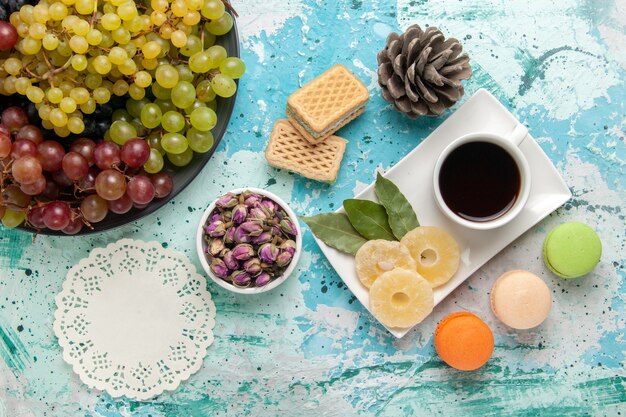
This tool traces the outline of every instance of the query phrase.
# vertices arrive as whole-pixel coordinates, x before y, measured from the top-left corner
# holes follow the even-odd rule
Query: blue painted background
[[[618,415],[626,408],[624,273],[626,120],[626,1],[563,0],[559,2],[475,0],[324,1],[272,0],[260,2],[232,2],[241,15],[242,54],[248,66],[226,137],[201,175],[179,196],[155,214],[118,230],[87,238],[60,239],[0,229],[0,416],[183,416],[238,415],[341,416],[354,415],[409,416],[456,415],[515,416]],[[397,341],[368,314],[337,277],[307,231],[299,273],[275,291],[258,297],[239,297],[209,283],[218,311],[214,345],[210,347],[203,368],[175,391],[145,402],[115,399],[85,387],[63,361],[51,328],[55,297],[68,270],[92,249],[124,237],[158,241],[187,254],[199,268],[192,237],[204,207],[219,194],[234,187],[259,186],[278,193],[301,215],[333,210],[373,180],[376,169],[387,169],[399,161],[449,115],[410,121],[382,101],[376,81],[376,55],[391,30],[402,30],[412,23],[439,26],[446,34],[459,38],[470,55],[474,74],[466,85],[466,98],[482,86],[496,95],[530,130],[573,190],[574,198],[495,257],[448,297],[420,327]],[[338,133],[350,141],[337,182],[332,187],[268,167],[262,155],[274,121],[283,117],[287,95],[337,62],[348,66],[369,88],[372,98],[364,115]],[[516,333],[497,322],[488,308],[488,291],[495,277],[511,268],[526,268],[543,277],[553,291],[554,305],[549,319],[537,329]],[[476,372],[464,373],[447,368],[434,353],[432,334],[440,318],[457,310],[469,310],[481,316],[495,332],[496,348],[490,363]],[[597,229],[604,243],[602,262],[594,272],[583,279],[564,281],[548,273],[540,258],[542,239],[550,228],[569,220],[584,221]]]

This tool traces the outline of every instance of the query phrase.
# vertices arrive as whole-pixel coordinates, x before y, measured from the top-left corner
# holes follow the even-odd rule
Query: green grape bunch
[[[82,133],[85,128],[82,117],[93,113],[99,105],[107,104],[113,95],[130,97],[125,114],[118,114],[105,137],[120,145],[137,136],[146,138],[152,149],[145,168],[147,172],[157,172],[162,168],[164,155],[176,166],[188,165],[194,152],[207,152],[214,141],[210,131],[217,124],[216,97],[233,97],[237,88],[235,81],[245,73],[245,64],[239,58],[229,57],[225,48],[215,44],[217,37],[230,32],[234,21],[221,0],[147,0],[143,2],[128,0],[41,0],[36,6],[26,5],[10,16],[10,22],[17,30],[19,38],[14,50],[0,61],[4,79],[0,84],[0,94],[9,95],[17,93],[25,96],[36,106],[44,128],[53,129],[60,138]],[[156,98],[152,103],[144,97],[148,88]]]

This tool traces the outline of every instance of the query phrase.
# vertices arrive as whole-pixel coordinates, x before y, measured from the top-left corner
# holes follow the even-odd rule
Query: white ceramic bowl
[[[272,200],[281,206],[288,215],[295,227],[297,232],[296,241],[296,249],[292,261],[282,275],[266,285],[262,287],[255,287],[241,288],[231,284],[216,276],[210,269],[205,251],[207,245],[204,239],[205,232],[204,231],[207,220],[215,208],[217,199],[213,201],[205,211],[199,223],[196,238],[197,253],[203,268],[210,278],[218,285],[232,292],[243,294],[256,294],[269,291],[277,287],[285,281],[289,277],[296,267],[302,250],[302,232],[296,215],[286,203],[278,196],[268,191],[261,189],[248,187],[231,190],[230,193],[238,195],[245,191],[250,191],[264,196]]]

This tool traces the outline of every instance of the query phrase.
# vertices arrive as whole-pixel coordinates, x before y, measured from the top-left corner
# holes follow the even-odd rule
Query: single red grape
[[[95,142],[93,140],[86,138],[81,138],[76,140],[72,143],[70,147],[70,151],[79,153],[85,158],[90,166],[94,164],[94,150],[96,146]]]
[[[81,231],[84,224],[82,220],[78,215],[74,219],[70,220],[69,224],[63,229],[62,230],[63,233],[67,235],[74,235]]]
[[[28,140],[33,142],[37,145],[43,142],[44,138],[43,133],[37,126],[31,125],[25,125],[19,130],[16,136],[16,141],[23,140]]]
[[[30,184],[22,184],[19,188],[26,194],[32,196],[40,195],[45,191],[47,183],[46,179],[43,175],[39,175],[41,176],[34,182]]]
[[[123,174],[113,169],[107,169],[103,171],[96,177],[95,188],[98,195],[106,200],[116,200],[122,197],[126,190],[126,179]]]
[[[34,228],[38,229],[42,229],[46,227],[44,222],[43,217],[45,206],[35,207],[30,210],[27,216],[28,221]]]
[[[11,171],[14,179],[21,184],[31,184],[38,180],[42,175],[42,168],[37,158],[33,156],[24,156],[17,159],[13,163]]]
[[[53,201],[45,206],[43,217],[44,224],[50,229],[56,231],[61,230],[68,226],[71,220],[71,210],[68,205],[68,204],[62,201]]]
[[[38,145],[39,159],[43,169],[49,172],[53,172],[61,170],[62,166],[62,162],[65,152],[62,146],[58,142],[50,140],[51,141],[45,141]]]
[[[99,222],[105,218],[108,212],[108,204],[106,200],[95,194],[93,194],[88,196],[81,202],[80,209],[83,215],[84,219],[91,223],[95,223]]]
[[[18,140],[13,143],[11,151],[11,156],[14,160],[24,156],[31,156],[35,157],[38,153],[38,149],[37,144],[29,140]]]
[[[0,124],[0,133],[10,137],[11,136],[11,132],[9,128],[3,124],[1,122]],[[160,137],[159,138],[160,140]]]
[[[8,108],[4,110],[1,116],[2,124],[6,126],[11,132],[18,132],[20,128],[21,128],[29,123],[28,117],[26,112],[22,108],[15,106]],[[0,38],[2,38],[1,34]]]
[[[46,184],[45,190],[41,193],[41,197],[51,201],[52,200],[56,200],[58,197],[60,192],[60,188],[58,184],[52,180],[48,180]]]
[[[122,147],[121,152],[121,160],[129,167],[135,169],[142,167],[148,159],[150,155],[150,148],[146,141],[140,138],[129,139]]]
[[[150,177],[153,184],[155,188],[155,195],[157,198],[161,198],[165,197],[171,193],[173,186],[173,181],[171,177],[167,173],[163,172],[158,172],[160,173],[155,174]]]
[[[69,152],[63,157],[62,164],[62,168],[68,178],[72,180],[78,180],[82,178],[88,174],[89,169],[89,165],[86,158],[80,154],[76,152]]]
[[[131,178],[128,183],[127,188],[127,193],[134,203],[142,205],[150,203],[154,199],[155,195],[155,188],[154,186],[148,177],[142,175],[138,175]]]
[[[18,39],[18,34],[16,29],[8,22],[4,21],[0,21],[0,51],[4,51],[12,49],[15,45]]]
[[[115,165],[117,166],[121,161],[120,156],[120,150],[118,146],[112,142],[102,141],[97,144],[94,149],[94,161],[98,168],[105,170],[110,168]]]
[[[122,196],[122,197],[116,200],[108,201],[110,211],[117,214],[124,214],[128,212],[133,206],[133,202],[127,193]]]

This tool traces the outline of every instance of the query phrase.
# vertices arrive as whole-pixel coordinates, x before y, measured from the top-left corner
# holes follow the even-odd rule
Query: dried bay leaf
[[[394,236],[399,240],[408,232],[419,226],[418,220],[414,210],[406,198],[395,184],[378,173],[375,185],[375,192],[380,202],[385,209],[388,216],[388,221]]]
[[[308,217],[298,217],[308,225],[314,235],[321,240],[327,245],[343,252],[355,255],[358,250],[367,240],[356,231],[350,222],[346,214],[342,213],[326,213]]]
[[[343,206],[347,214],[349,220],[353,227],[363,236],[369,240],[381,239],[388,240],[396,240],[388,221],[388,216],[384,206],[368,200],[352,199],[348,199],[343,202]]]

